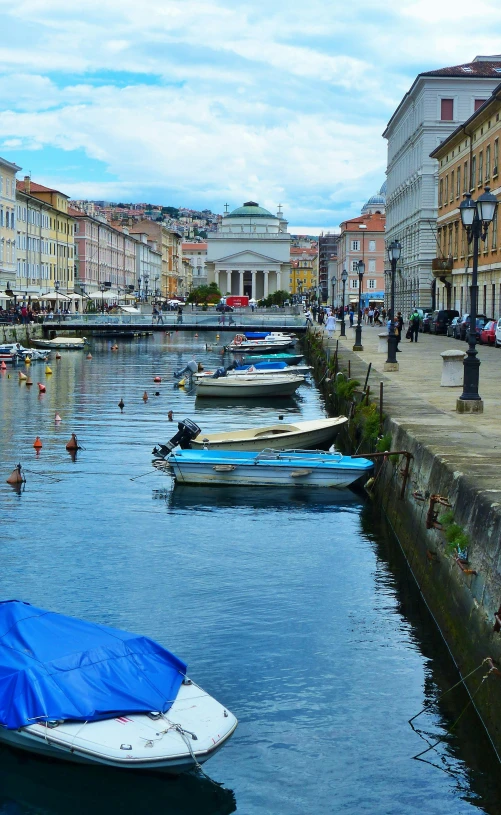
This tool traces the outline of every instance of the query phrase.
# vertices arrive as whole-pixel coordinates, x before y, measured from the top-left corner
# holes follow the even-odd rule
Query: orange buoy
[[[58,351],[55,356],[56,361],[57,360],[61,359],[61,356]]]
[[[19,379],[19,381],[23,381],[27,379],[27,378],[26,374],[25,374],[20,371],[18,375]]]
[[[33,382],[31,378],[29,377],[27,377],[26,382],[26,386],[32,386],[33,384]]]
[[[3,359],[0,365],[0,370],[6,370],[7,367],[5,362]]]
[[[54,419],[54,421],[56,424],[61,422],[62,421],[60,415],[56,412]]]
[[[77,438],[75,434],[76,433],[71,433],[71,438],[66,445],[66,450],[70,451],[74,451],[80,449]]]
[[[21,465],[19,463],[5,482],[13,486],[17,486],[20,484],[25,482],[26,480],[22,471]]]
[[[148,401],[148,394],[146,391],[143,393],[143,397],[142,397],[144,402]]]
[[[41,449],[43,445],[42,446],[42,442],[38,436],[37,436],[33,445],[34,448],[37,449]]]
[[[125,405],[123,400],[122,397],[118,404],[119,407],[121,411],[122,411]]]
[[[173,421],[173,411],[171,410],[169,411],[168,412],[168,419],[169,421]]]
[[[46,386],[42,383],[36,383],[38,384],[39,392],[41,393],[45,393],[46,391]]]
[[[86,358],[89,360],[93,359],[92,358],[92,356],[90,352],[88,353]]]
[[[154,382],[160,382],[162,381],[160,376],[155,376],[153,379]]]

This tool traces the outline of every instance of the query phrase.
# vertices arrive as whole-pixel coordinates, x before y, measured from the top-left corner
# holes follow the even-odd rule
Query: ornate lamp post
[[[396,358],[397,346],[397,336],[395,328],[395,276],[397,263],[401,255],[401,243],[397,240],[393,240],[389,246],[387,251],[391,266],[391,297],[390,301],[391,319],[388,334],[388,348],[387,359],[383,369],[389,371],[394,370],[398,370],[398,363]]]
[[[331,279],[332,293],[332,310],[334,313],[335,307],[335,290],[337,281],[335,276],[334,275]]]
[[[341,275],[342,285],[343,285],[342,292],[342,307],[341,326],[341,330],[340,337],[346,337],[345,326],[345,294],[346,284],[348,277],[348,273],[346,269],[344,269]]]
[[[365,264],[363,260],[359,260],[358,263],[359,291],[358,316],[355,337],[355,343],[353,346],[353,351],[363,351],[362,341],[361,337],[362,333],[362,326],[361,322],[362,314],[362,288],[363,276],[365,272]]]
[[[480,361],[477,357],[476,346],[476,330],[478,286],[477,284],[479,244],[480,237],[485,243],[488,227],[494,217],[497,206],[497,198],[490,192],[490,188],[486,187],[484,193],[480,195],[477,201],[473,200],[470,193],[466,194],[459,208],[463,226],[466,230],[468,243],[473,243],[471,301],[469,320],[468,349],[464,361],[463,392],[457,401],[456,410],[460,412],[483,412],[483,402],[478,392]]]
[[[103,282],[99,285],[99,289],[101,292],[102,300],[102,304],[101,313],[104,314],[104,293],[106,289],[106,287]]]
[[[58,299],[59,295],[60,281],[56,280],[54,284],[55,291],[56,295],[56,315],[58,312]]]

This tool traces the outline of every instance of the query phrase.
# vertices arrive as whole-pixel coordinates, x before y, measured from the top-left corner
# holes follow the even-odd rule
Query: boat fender
[[[313,471],[314,470],[309,469],[305,469],[303,470],[299,470],[293,471],[291,472],[291,476],[292,478],[296,478],[310,475]]]
[[[230,464],[224,465],[226,464],[222,464],[220,465],[215,465],[213,466],[213,470],[217,472],[230,472],[235,470],[235,466]]]

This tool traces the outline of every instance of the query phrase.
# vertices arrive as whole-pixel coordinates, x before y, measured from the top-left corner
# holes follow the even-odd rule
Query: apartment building
[[[9,299],[4,290],[15,285],[17,268],[16,245],[16,174],[22,169],[15,164],[0,157],[0,304],[4,304]]]

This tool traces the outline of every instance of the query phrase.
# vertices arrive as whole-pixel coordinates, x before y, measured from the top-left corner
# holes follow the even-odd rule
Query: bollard
[[[379,333],[378,336],[379,340],[378,344],[377,353],[381,353],[386,354],[388,353],[388,332],[383,333]]]
[[[463,372],[464,368],[463,363],[465,355],[463,351],[457,350],[450,350],[440,353],[443,363],[440,387],[462,387],[463,383]]]

